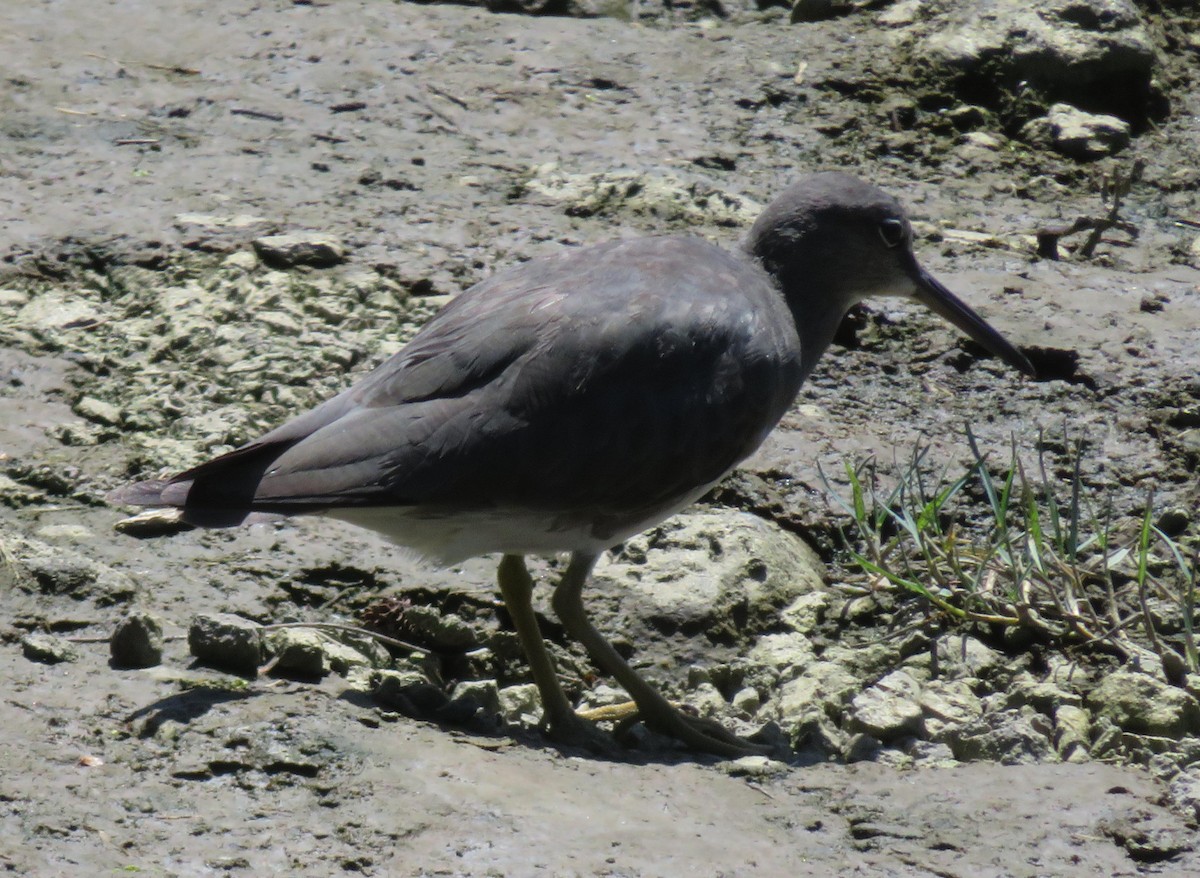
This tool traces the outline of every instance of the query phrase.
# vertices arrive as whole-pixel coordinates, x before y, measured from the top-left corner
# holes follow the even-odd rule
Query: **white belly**
[[[544,555],[578,551],[599,553],[669,517],[707,492],[716,482],[696,488],[669,506],[649,511],[635,519],[620,522],[615,531],[611,519],[607,520],[604,532],[598,534],[595,526],[574,513],[555,514],[526,510],[473,510],[446,512],[416,507],[346,507],[327,510],[324,515],[375,531],[398,544],[412,549],[422,558],[447,565],[480,555],[495,553]]]

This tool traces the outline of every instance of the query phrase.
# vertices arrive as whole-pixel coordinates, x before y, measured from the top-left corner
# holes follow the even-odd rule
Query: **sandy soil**
[[[1151,772],[1119,764],[972,766],[904,771],[878,763],[798,765],[750,778],[670,750],[613,762],[550,747],[535,733],[475,734],[382,713],[343,681],[242,680],[190,665],[184,641],[170,639],[162,666],[141,672],[110,668],[105,643],[79,643],[80,659],[55,666],[26,661],[16,641],[30,627],[103,638],[127,606],[124,587],[178,639],[195,611],[222,611],[279,620],[303,605],[286,586],[350,567],[379,592],[415,584],[490,598],[494,563],[480,558],[448,571],[430,571],[368,534],[325,521],[139,541],[112,531],[119,514],[97,499],[136,469],[177,465],[273,423],[286,408],[310,404],[398,344],[434,306],[492,270],[573,243],[694,226],[687,214],[566,210],[541,181],[626,169],[764,203],[800,169],[849,167],[898,193],[922,224],[921,259],[1039,362],[1043,381],[1020,381],[929,317],[899,305],[876,308],[850,343],[831,352],[792,412],[721,502],[737,502],[819,542],[830,540],[816,466],[835,472],[845,456],[903,457],[922,439],[940,464],[965,461],[964,422],[998,455],[1063,429],[1086,442],[1088,483],[1112,486],[1122,512],[1134,514],[1148,491],[1192,516],[1197,505],[1195,423],[1200,283],[1193,231],[1174,221],[1200,218],[1200,200],[1187,182],[1200,154],[1200,92],[1172,94],[1173,116],[1113,162],[1090,166],[890,128],[887,108],[863,91],[896,56],[895,34],[866,15],[791,27],[784,11],[740,11],[729,20],[623,22],[495,15],[468,7],[372,3],[59,2],[7,9],[0,39],[0,268],[8,317],[23,308],[30,285],[59,284],[80,320],[7,322],[0,354],[0,459],[15,467],[0,513],[4,539],[33,538],[61,552],[62,563],[103,569],[76,592],[6,590],[1,597],[0,866],[26,875],[141,874],[607,875],[1191,875],[1200,871],[1195,814],[1181,813]],[[79,413],[80,397],[117,398],[157,380],[130,351],[147,345],[102,316],[122,271],[160,271],[175,286],[193,260],[218,260],[268,231],[331,233],[351,251],[341,282],[363,272],[393,283],[399,301],[382,321],[369,309],[343,327],[357,355],[276,397],[239,397],[201,361],[179,371],[177,446],[105,432]],[[1049,222],[1101,213],[1098,176],[1141,157],[1147,172],[1125,207],[1139,237],[1114,236],[1095,261],[1035,261],[1027,237]],[[668,682],[687,673],[668,639],[645,646]],[[600,625],[634,612],[611,587],[596,600]],[[729,242],[739,231],[702,218],[696,231]]]

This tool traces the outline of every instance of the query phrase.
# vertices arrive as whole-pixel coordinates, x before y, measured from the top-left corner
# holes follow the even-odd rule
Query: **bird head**
[[[766,209],[753,226],[744,245],[775,278],[787,298],[802,336],[809,325],[818,334],[832,336],[832,330],[853,304],[872,296],[898,296],[914,299],[939,314],[1004,362],[1029,376],[1035,373],[1027,358],[921,266],[914,255],[911,223],[899,202],[882,190],[843,172],[811,174],[787,189]]]

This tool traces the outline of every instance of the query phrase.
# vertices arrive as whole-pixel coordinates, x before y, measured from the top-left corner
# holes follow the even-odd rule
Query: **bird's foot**
[[[619,739],[626,730],[640,720],[653,730],[677,739],[698,750],[727,758],[738,758],[751,755],[772,755],[776,748],[769,745],[756,743],[735,735],[715,720],[686,713],[673,704],[666,704],[666,710],[657,709],[647,712],[631,701],[620,704],[605,706],[581,712],[582,717],[588,720],[616,722],[614,736]]]
[[[542,725],[545,732],[551,739],[560,744],[582,748],[602,756],[616,756],[621,749],[614,737],[601,729],[590,720],[572,711],[566,715],[543,721]]]

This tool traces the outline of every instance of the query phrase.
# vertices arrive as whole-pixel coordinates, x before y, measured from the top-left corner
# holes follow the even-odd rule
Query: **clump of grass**
[[[1028,471],[1013,444],[1001,478],[995,476],[969,427],[965,435],[974,461],[961,476],[929,471],[926,448],[916,448],[891,488],[883,491],[874,459],[844,465],[850,494],[846,496],[821,472],[828,493],[852,520],[846,542],[849,560],[867,579],[870,587],[914,595],[950,624],[978,624],[1029,629],[1063,647],[1093,645],[1114,650],[1125,658],[1156,656],[1172,678],[1200,669],[1195,628],[1198,559],[1155,524],[1152,492],[1138,519],[1114,520],[1111,496],[1101,498],[1081,480],[1082,444],[1077,441],[1065,443],[1069,478],[1053,478],[1047,468],[1045,440],[1039,441],[1036,468]],[[1151,608],[1167,607],[1178,625],[1165,626]]]

